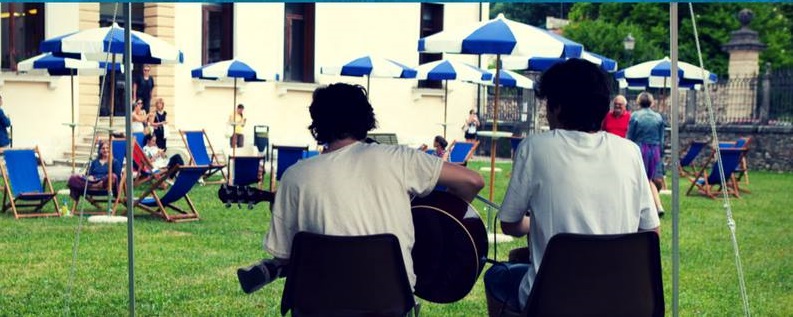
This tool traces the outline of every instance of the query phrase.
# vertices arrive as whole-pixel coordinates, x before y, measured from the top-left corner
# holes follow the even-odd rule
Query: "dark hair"
[[[599,67],[592,63],[581,59],[570,59],[564,62],[556,64],[546,71],[541,77],[537,96],[546,99],[548,111],[560,109],[558,120],[564,129],[588,132],[600,130],[601,122],[610,109],[610,82],[605,74]]]
[[[448,143],[446,139],[439,135],[437,135],[434,139],[434,141],[438,143],[441,147],[445,149],[447,147]]]
[[[238,104],[237,107],[237,109],[243,109],[245,108],[243,104]]]
[[[373,109],[367,98],[365,88],[359,85],[353,85],[341,83],[338,83],[316,89],[313,94],[313,99],[309,109],[312,121],[308,128],[312,135],[318,142],[327,143],[347,138],[352,138],[356,140],[362,140],[366,138],[368,131],[375,129],[377,125]]]
[[[145,146],[146,145],[150,142],[153,137],[153,135],[151,134],[146,134],[143,139],[143,144],[141,144],[141,146]]]
[[[637,102],[641,108],[648,108],[653,105],[652,104],[654,100],[651,94],[647,92],[642,92],[637,98]]]

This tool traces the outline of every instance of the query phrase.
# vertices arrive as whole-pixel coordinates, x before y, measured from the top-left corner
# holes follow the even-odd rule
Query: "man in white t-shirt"
[[[487,295],[503,308],[515,312],[524,310],[535,276],[541,265],[546,246],[551,237],[559,233],[618,234],[649,230],[657,231],[660,224],[647,181],[639,148],[628,140],[600,130],[602,120],[609,110],[609,83],[604,73],[595,65],[583,60],[572,59],[554,66],[544,73],[540,81],[538,95],[546,100],[550,131],[527,138],[518,146],[511,177],[499,216],[503,233],[519,237],[529,234],[532,263],[495,265],[487,271],[484,278]],[[531,220],[526,214],[531,210]]]
[[[484,185],[484,181],[478,173],[461,166],[444,162],[439,158],[409,147],[363,143],[368,131],[376,128],[376,119],[362,87],[339,83],[316,89],[309,109],[312,120],[309,130],[317,141],[328,146],[321,155],[301,161],[289,168],[283,176],[273,206],[270,228],[264,239],[264,249],[275,257],[237,271],[243,292],[251,293],[283,274],[283,267],[288,264],[294,235],[301,231],[331,235],[357,236],[387,233],[394,234],[400,242],[406,269],[411,285],[415,284],[411,252],[414,242],[414,231],[409,196],[429,194],[437,185],[446,186],[449,191],[470,202]]]

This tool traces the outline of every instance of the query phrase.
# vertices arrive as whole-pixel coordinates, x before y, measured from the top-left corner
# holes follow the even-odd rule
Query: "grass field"
[[[136,309],[139,316],[278,316],[283,280],[277,281],[252,295],[244,295],[237,284],[235,270],[265,256],[261,248],[261,239],[268,226],[269,212],[263,203],[252,210],[223,207],[216,197],[217,186],[195,187],[191,194],[201,214],[201,221],[175,224],[166,223],[138,212],[134,229]],[[14,220],[10,212],[0,216],[0,316],[119,316],[128,314],[127,225],[90,224],[77,217]],[[752,171],[750,188],[753,192],[732,203],[752,314],[759,316],[793,316],[793,257],[793,236],[787,231],[793,217],[793,175]],[[743,314],[732,247],[722,202],[700,197],[681,196],[680,229],[681,262],[680,301],[681,316],[734,316]],[[481,280],[466,298],[456,303],[443,305],[423,302],[423,316],[486,316],[486,306]],[[671,311],[672,288],[671,277],[671,215],[662,219],[662,252],[667,313]],[[507,181],[510,165],[502,164],[495,188],[495,201],[500,203]],[[498,245],[498,258],[503,260],[510,249],[525,245],[525,240],[517,238],[514,242]],[[663,196],[669,212],[671,196]],[[73,262],[73,247],[78,241],[79,247]],[[687,189],[687,181],[681,179],[681,190]],[[476,169],[484,164],[475,162],[470,167]],[[481,203],[477,203],[481,215],[485,215]],[[63,182],[55,185],[63,189]]]

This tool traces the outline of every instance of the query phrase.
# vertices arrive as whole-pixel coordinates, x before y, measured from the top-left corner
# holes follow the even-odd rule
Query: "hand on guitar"
[[[240,209],[242,204],[247,204],[248,208],[252,210],[254,205],[264,201],[272,203],[274,202],[275,197],[274,193],[247,186],[239,186],[223,184],[218,190],[218,197],[225,205],[228,209],[233,203],[236,203]]]

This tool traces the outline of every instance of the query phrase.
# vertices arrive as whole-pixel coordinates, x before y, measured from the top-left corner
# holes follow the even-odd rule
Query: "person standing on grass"
[[[665,124],[661,115],[651,109],[655,102],[653,96],[647,92],[642,92],[637,98],[636,102],[641,108],[634,112],[631,117],[628,130],[627,138],[634,142],[640,147],[647,178],[651,185],[651,189],[656,207],[660,216],[664,215],[664,209],[658,193],[659,188],[655,183],[661,183],[658,179],[663,180],[662,170],[661,153],[663,149],[664,141]]]
[[[604,117],[601,128],[605,131],[619,136],[625,138],[627,133],[629,122],[632,114],[626,109],[627,101],[623,95],[617,95],[613,100],[613,109]]]
[[[362,86],[338,83],[316,89],[309,110],[312,122],[308,129],[317,141],[327,145],[321,155],[296,163],[284,173],[273,204],[270,228],[264,239],[264,249],[274,257],[236,271],[244,293],[251,293],[284,274],[284,268],[289,262],[293,236],[298,232],[305,231],[319,234],[352,236],[389,233],[395,235],[400,242],[405,267],[411,286],[416,285],[411,252],[415,238],[410,203],[412,195],[426,196],[438,185],[446,186],[450,192],[470,202],[485,184],[479,173],[407,147],[364,142],[368,132],[376,128],[376,118]]]
[[[601,130],[601,123],[609,108],[610,85],[606,74],[595,65],[584,60],[571,59],[554,65],[542,75],[539,85],[538,97],[545,99],[550,131],[530,136],[518,145],[511,176],[499,216],[503,233],[518,237],[529,235],[529,247],[534,260],[530,263],[505,263],[492,266],[485,274],[484,281],[489,311],[505,311],[520,312],[524,309],[536,275],[541,266],[545,249],[551,237],[559,233],[600,234],[620,234],[648,230],[658,231],[660,224],[642,165],[641,154],[638,147],[630,141]],[[531,209],[531,221],[526,214]]]

